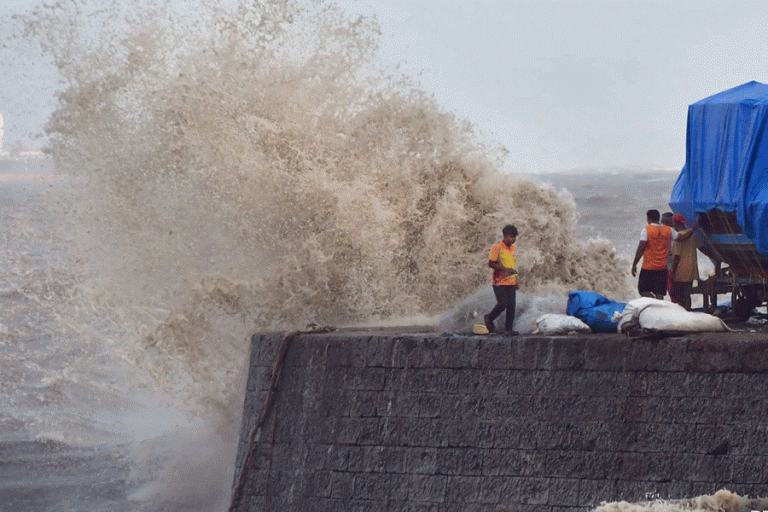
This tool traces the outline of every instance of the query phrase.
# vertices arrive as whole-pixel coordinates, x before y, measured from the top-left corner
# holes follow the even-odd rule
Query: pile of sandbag
[[[618,321],[618,332],[625,333],[634,329],[639,329],[669,332],[717,332],[730,330],[724,322],[719,318],[703,312],[691,312],[679,305],[671,302],[650,298],[640,298],[628,302],[622,312],[614,318]]]
[[[550,313],[539,316],[536,320],[536,328],[532,334],[556,335],[583,334],[592,332],[591,328],[581,320],[573,316],[560,314]]]

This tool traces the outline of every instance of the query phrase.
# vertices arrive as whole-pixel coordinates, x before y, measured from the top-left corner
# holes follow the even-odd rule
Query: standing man
[[[691,307],[691,298],[692,282],[699,279],[697,255],[697,250],[700,245],[698,238],[692,237],[683,242],[679,240],[674,241],[672,247],[673,261],[671,271],[672,281],[672,285],[670,289],[670,297],[674,296],[673,302],[678,303],[686,309],[690,311]],[[677,212],[673,217],[674,229],[678,231],[681,236],[687,232],[685,224],[685,216]]]
[[[673,292],[672,287],[672,270],[673,256],[671,249],[668,254],[667,263],[668,272],[667,283],[667,288],[669,295],[671,301],[677,303],[677,300]],[[661,215],[661,224],[669,227],[674,228],[673,221],[673,212],[666,212]]]
[[[488,266],[493,269],[492,284],[497,303],[490,313],[484,316],[484,320],[489,333],[495,332],[494,321],[502,312],[506,310],[505,325],[506,334],[514,336],[518,334],[513,328],[515,316],[517,281],[518,274],[515,268],[516,262],[516,248],[515,243],[518,232],[514,225],[506,225],[502,230],[503,240],[493,246],[489,257]]]
[[[647,225],[642,229],[640,241],[637,248],[631,271],[633,277],[637,275],[636,267],[641,257],[643,261],[638,282],[638,290],[641,296],[654,298],[663,299],[667,292],[668,269],[667,262],[671,241],[675,240],[686,241],[692,236],[693,230],[683,235],[679,235],[676,231],[668,226],[660,224],[660,214],[658,210],[653,209],[647,211]]]

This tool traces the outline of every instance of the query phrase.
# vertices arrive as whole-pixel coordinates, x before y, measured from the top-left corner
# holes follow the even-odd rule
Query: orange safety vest
[[[667,260],[672,236],[671,227],[663,225],[656,225],[648,224],[645,228],[648,238],[648,244],[644,250],[642,268],[648,270],[663,270],[667,269]]]

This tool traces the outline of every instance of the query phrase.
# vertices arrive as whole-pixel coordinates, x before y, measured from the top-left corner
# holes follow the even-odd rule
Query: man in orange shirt
[[[679,234],[673,229],[668,226],[660,224],[660,214],[658,210],[653,209],[647,211],[647,224],[643,229],[632,266],[631,272],[633,277],[637,275],[636,267],[641,257],[643,261],[638,282],[638,290],[641,296],[663,299],[667,292],[668,270],[667,264],[671,241],[676,240],[683,242],[689,239],[697,226],[685,234]]]
[[[502,230],[503,240],[493,246],[489,257],[488,266],[493,269],[492,284],[497,303],[490,313],[484,316],[485,325],[490,333],[495,332],[494,321],[502,312],[506,310],[505,325],[505,330],[508,335],[518,335],[513,329],[516,304],[516,291],[518,287],[516,266],[516,246],[514,245],[518,232],[514,225],[507,225]]]

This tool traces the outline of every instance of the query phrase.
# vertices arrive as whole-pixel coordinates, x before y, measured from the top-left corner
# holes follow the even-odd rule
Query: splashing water
[[[111,391],[163,409],[168,426],[136,426],[142,416],[112,420],[112,429],[131,431],[137,481],[155,479],[132,496],[146,500],[162,492],[177,501],[201,502],[194,485],[179,485],[180,475],[211,481],[180,469],[190,444],[233,447],[242,399],[242,382],[250,332],[261,329],[292,329],[309,323],[328,324],[384,322],[399,318],[476,309],[490,294],[487,255],[505,223],[517,224],[524,325],[537,314],[564,308],[566,291],[586,288],[620,300],[629,296],[625,264],[606,241],[577,242],[571,234],[577,218],[572,196],[549,185],[499,172],[505,151],[480,141],[469,123],[457,119],[408,79],[377,61],[379,27],[374,19],[349,17],[333,4],[287,0],[233,1],[210,6],[195,1],[145,0],[138,2],[72,0],[39,7],[21,19],[17,44],[37,44],[62,76],[57,107],[46,127],[59,172],[65,177],[53,193],[70,253],[57,267],[69,283],[55,307],[56,333],[83,346],[91,375],[121,371]],[[175,449],[165,436],[200,429],[207,424],[204,435],[185,436]],[[223,483],[213,495],[225,494],[232,475],[221,469]],[[160,459],[176,461],[158,473],[148,469]],[[232,461],[223,455],[214,468],[224,468]]]
[[[711,495],[703,495],[692,499],[671,501],[657,499],[646,503],[632,504],[625,502],[604,503],[599,507],[595,508],[593,512],[750,512],[756,510],[765,510],[768,505],[768,499],[751,499],[731,492],[726,489],[722,489]]]

